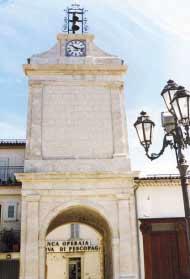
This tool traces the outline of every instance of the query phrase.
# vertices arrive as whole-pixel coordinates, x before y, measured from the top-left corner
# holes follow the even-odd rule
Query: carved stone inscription
[[[111,112],[110,93],[108,89],[104,88],[81,87],[67,86],[48,86],[44,88],[43,96],[42,113],[42,150],[43,158],[101,158],[108,158],[112,157],[113,151],[113,140],[112,129]]]

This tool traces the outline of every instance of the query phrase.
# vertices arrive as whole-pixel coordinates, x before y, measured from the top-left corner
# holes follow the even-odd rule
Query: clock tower
[[[128,150],[126,124],[124,102],[124,75],[127,69],[122,60],[114,56],[108,54],[94,45],[94,36],[89,34],[58,34],[56,46],[46,53],[32,56],[30,60],[30,64],[24,66],[25,73],[29,78],[30,93],[29,98],[28,129],[25,168],[26,171],[58,171],[75,172],[82,171],[87,172],[98,171],[130,171],[130,164],[128,154]]]
[[[85,33],[87,29],[87,21],[85,17],[85,11],[77,4],[66,10],[65,27],[66,33],[57,34],[57,43],[49,50],[43,53],[32,56],[24,67],[24,71],[29,81],[29,95],[27,129],[27,139],[25,163],[25,173],[16,175],[22,182],[22,234],[20,279],[50,279],[47,272],[46,253],[46,238],[48,234],[59,226],[73,222],[82,223],[94,228],[102,237],[101,267],[99,275],[84,272],[83,278],[121,279],[138,278],[138,267],[134,189],[134,177],[138,174],[131,171],[128,148],[125,107],[124,102],[124,77],[128,69],[122,59],[107,53],[95,45],[93,35]],[[76,279],[80,277],[72,277],[65,271],[65,279]],[[84,253],[78,253],[73,257],[82,258]]]

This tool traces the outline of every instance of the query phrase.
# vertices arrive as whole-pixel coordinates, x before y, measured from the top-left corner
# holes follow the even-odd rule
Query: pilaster
[[[27,196],[23,197],[23,203],[24,207],[23,210],[26,210],[25,217],[25,221],[23,218],[22,223],[26,221],[25,226],[23,223],[23,228],[25,229],[22,233],[23,238],[22,243],[22,249],[21,253],[24,258],[24,262],[21,263],[25,267],[21,266],[22,269],[20,278],[30,279],[34,279],[39,278],[39,265],[39,250],[38,245],[39,247],[38,241],[39,235],[38,237],[39,227],[39,204],[40,196],[35,194],[32,194]]]
[[[113,278],[115,279],[119,279],[120,277],[120,268],[119,270],[120,264],[120,243],[119,238],[114,238],[112,239],[112,243],[113,259]]]
[[[42,154],[41,156],[42,134],[41,128],[42,118],[42,100],[43,86],[41,83],[35,84],[30,84],[29,98],[28,119],[27,128],[28,126],[27,133],[27,137],[26,156],[26,160],[27,158],[36,159],[41,159]]]
[[[123,115],[122,106],[123,106],[122,101],[122,95],[124,94],[123,87],[124,86],[121,86],[117,88],[111,88],[112,111],[112,125],[113,129],[114,149],[114,157],[119,157],[123,156],[123,157],[127,156],[128,149],[127,145],[126,130],[125,132],[126,127],[125,116]]]
[[[134,200],[131,204],[130,198],[126,200],[119,200],[118,202],[119,220],[120,242],[120,279],[126,279],[131,278],[136,279],[138,275],[137,274],[137,263],[135,263],[137,260],[137,237],[135,240],[136,232],[136,227],[132,219],[134,216],[134,220],[136,220],[134,214],[135,207]]]

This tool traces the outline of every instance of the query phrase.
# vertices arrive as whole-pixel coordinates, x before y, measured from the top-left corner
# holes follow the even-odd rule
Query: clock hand
[[[75,49],[80,50],[84,49],[84,46],[80,47],[75,47],[77,46],[72,45]]]
[[[73,45],[71,46],[77,50],[81,49]]]

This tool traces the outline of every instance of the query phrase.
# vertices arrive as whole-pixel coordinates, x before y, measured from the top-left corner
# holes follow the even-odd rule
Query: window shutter
[[[76,224],[71,224],[71,238],[74,238],[75,236],[74,232],[75,233],[74,229],[75,231],[75,229],[74,225]]]
[[[79,238],[80,232],[80,225],[78,224],[71,224],[71,228],[70,226],[71,230],[71,238]]]
[[[79,238],[79,224],[75,224],[75,237],[78,238]]]

